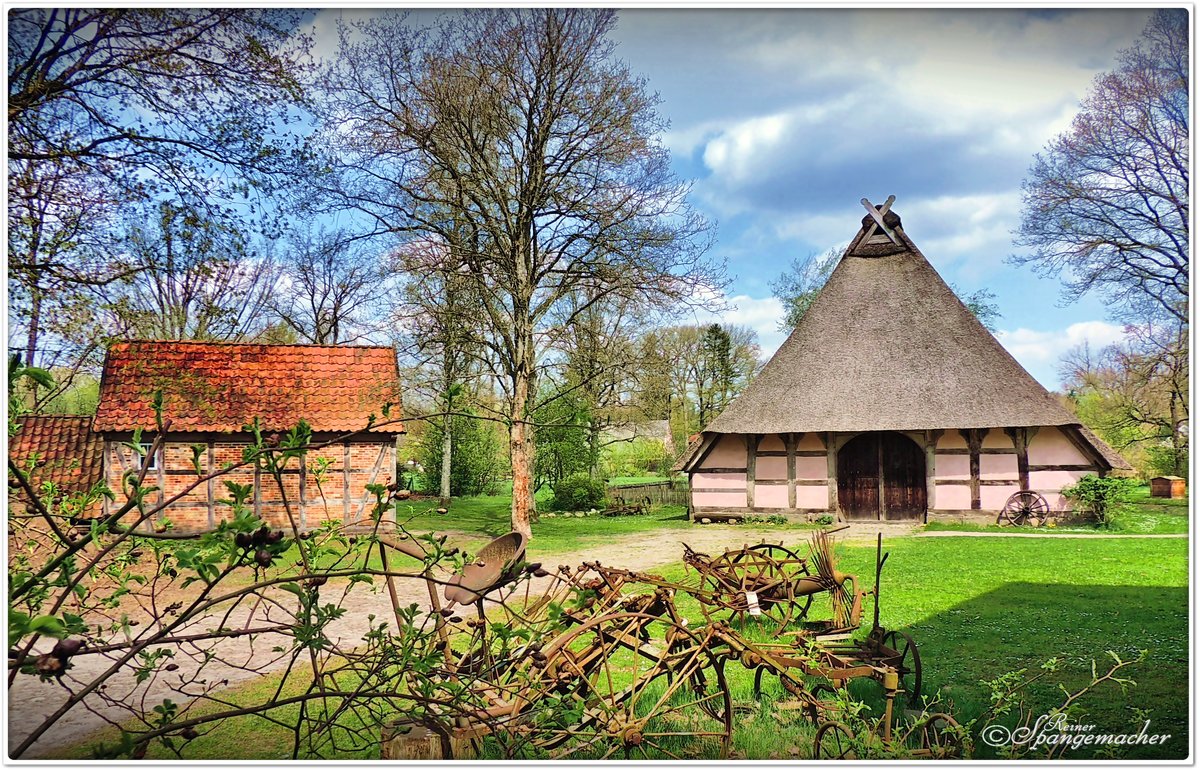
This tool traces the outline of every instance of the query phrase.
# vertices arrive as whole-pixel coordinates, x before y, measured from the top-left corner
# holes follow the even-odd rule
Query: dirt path
[[[783,541],[788,546],[802,546],[808,541],[808,532],[726,525],[707,525],[688,529],[635,534],[567,554],[539,555],[536,538],[531,545],[528,559],[554,567],[598,560],[612,566],[641,571],[680,562],[684,540],[695,550],[712,554],[749,544]],[[92,694],[66,714],[31,747],[24,758],[42,757],[57,749],[72,746],[115,720],[128,719],[128,712],[109,702],[144,704],[146,710],[168,698],[182,704],[190,700],[177,689],[194,678],[198,666],[186,656],[175,658],[179,668],[138,685],[133,667],[129,665],[109,679],[104,694]],[[204,668],[203,677],[210,683],[233,686],[287,666],[287,659],[272,651],[273,646],[289,644],[288,638],[267,634],[251,642],[249,638],[224,640],[216,647],[222,662],[212,662]],[[10,752],[68,698],[61,685],[22,675],[9,693],[9,746]],[[345,616],[330,624],[326,631],[331,640],[349,648],[359,644],[368,613],[385,620],[392,617],[391,603],[383,587],[358,586],[344,598]],[[244,625],[262,626],[272,621],[271,612],[259,610],[255,612],[240,610],[226,618],[215,615],[199,619],[180,634],[218,627],[237,628]],[[871,542],[880,531],[888,538],[911,534],[915,526],[884,523],[880,525],[855,525],[837,535],[842,542]],[[77,689],[111,666],[115,660],[101,655],[83,656],[65,679]],[[430,606],[425,582],[417,579],[401,579],[396,582],[401,605]],[[476,534],[451,534],[451,542],[480,540]],[[333,603],[332,584],[322,593]],[[534,592],[545,586],[549,579],[534,583]],[[48,641],[38,649],[47,651],[54,643]]]

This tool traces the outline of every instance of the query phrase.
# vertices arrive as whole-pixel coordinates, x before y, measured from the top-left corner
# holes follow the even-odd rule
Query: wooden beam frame
[[[970,470],[971,510],[981,510],[980,483],[980,451],[983,440],[989,429],[982,429],[960,429],[960,433],[968,445]]]
[[[799,439],[796,434],[789,432],[783,435],[785,447],[787,470],[788,500],[788,507],[792,509],[796,508],[797,493],[796,490],[796,446]]]
[[[752,509],[754,505],[757,450],[758,446],[762,439],[762,435],[756,434],[745,434],[746,452],[746,483],[745,483],[747,507]]]

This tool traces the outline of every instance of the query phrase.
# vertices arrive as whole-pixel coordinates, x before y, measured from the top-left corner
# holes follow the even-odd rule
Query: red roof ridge
[[[349,349],[354,348],[376,350],[393,350],[393,346],[387,345],[343,344],[289,343],[272,343],[237,341],[220,341],[178,340],[146,338],[124,340],[112,343],[111,348],[127,346],[132,344],[147,343],[177,345],[214,346],[251,346],[281,348],[318,348]]]

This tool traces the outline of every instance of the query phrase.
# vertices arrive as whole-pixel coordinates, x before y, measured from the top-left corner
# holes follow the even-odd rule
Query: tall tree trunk
[[[452,417],[449,413],[449,404],[447,404],[447,413],[444,417],[443,422],[442,452],[440,482],[440,494],[441,504],[444,508],[450,504],[451,494],[451,472],[452,450]]]
[[[597,479],[600,475],[600,436],[601,432],[599,422],[593,415],[589,421],[588,439],[589,459],[589,471],[592,479]]]
[[[36,361],[40,331],[41,295],[40,287],[36,285],[31,287],[30,298],[30,314],[27,335],[24,365],[31,367],[38,366]]]
[[[533,469],[535,453],[532,431],[527,424],[529,396],[531,383],[527,374],[518,372],[514,380],[512,420],[510,428],[510,458],[512,467],[513,487],[511,517],[512,529],[531,538],[530,516],[533,510]]]
[[[1181,429],[1181,422],[1179,418],[1179,401],[1177,395],[1173,392],[1170,398],[1170,414],[1172,434],[1173,466],[1172,474],[1176,476],[1183,476],[1185,471],[1185,464],[1182,448],[1183,439]]]

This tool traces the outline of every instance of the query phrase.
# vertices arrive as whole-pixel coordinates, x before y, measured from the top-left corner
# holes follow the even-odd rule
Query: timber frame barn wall
[[[247,466],[202,483],[167,508],[165,515],[175,530],[186,532],[206,530],[231,517],[231,507],[218,501],[231,499],[224,481],[253,486],[253,493],[247,504],[271,527],[290,529],[291,525],[283,500],[284,495],[300,530],[311,529],[330,519],[348,526],[369,525],[374,498],[366,487],[372,484],[392,485],[396,478],[396,435],[383,433],[360,434],[348,440],[320,433],[313,435],[312,444],[333,443],[306,453],[302,464],[291,460],[280,475],[282,486],[267,472]],[[205,475],[242,461],[244,448],[251,442],[247,434],[199,433],[169,433],[155,468],[147,473],[146,485],[159,488],[149,496],[152,505],[182,493],[199,479],[193,464],[193,445],[205,445],[200,466]],[[133,435],[126,433],[104,434],[103,465],[105,479],[111,490],[121,491],[124,473],[139,466],[141,458],[127,445]],[[152,443],[154,435],[143,435],[142,443]],[[105,515],[113,504],[105,502]]]
[[[927,510],[921,520],[954,519],[993,519],[1011,494],[1023,489],[1033,489],[1045,496],[1053,511],[1069,511],[1070,504],[1059,491],[1089,473],[1103,476],[1111,466],[1073,425],[979,429],[946,429],[895,432],[913,441],[924,453]],[[807,521],[828,513],[844,519],[838,500],[838,452],[851,440],[865,432],[813,432],[774,434],[707,434],[688,468],[691,519],[740,517],[750,514],[780,514]]]

